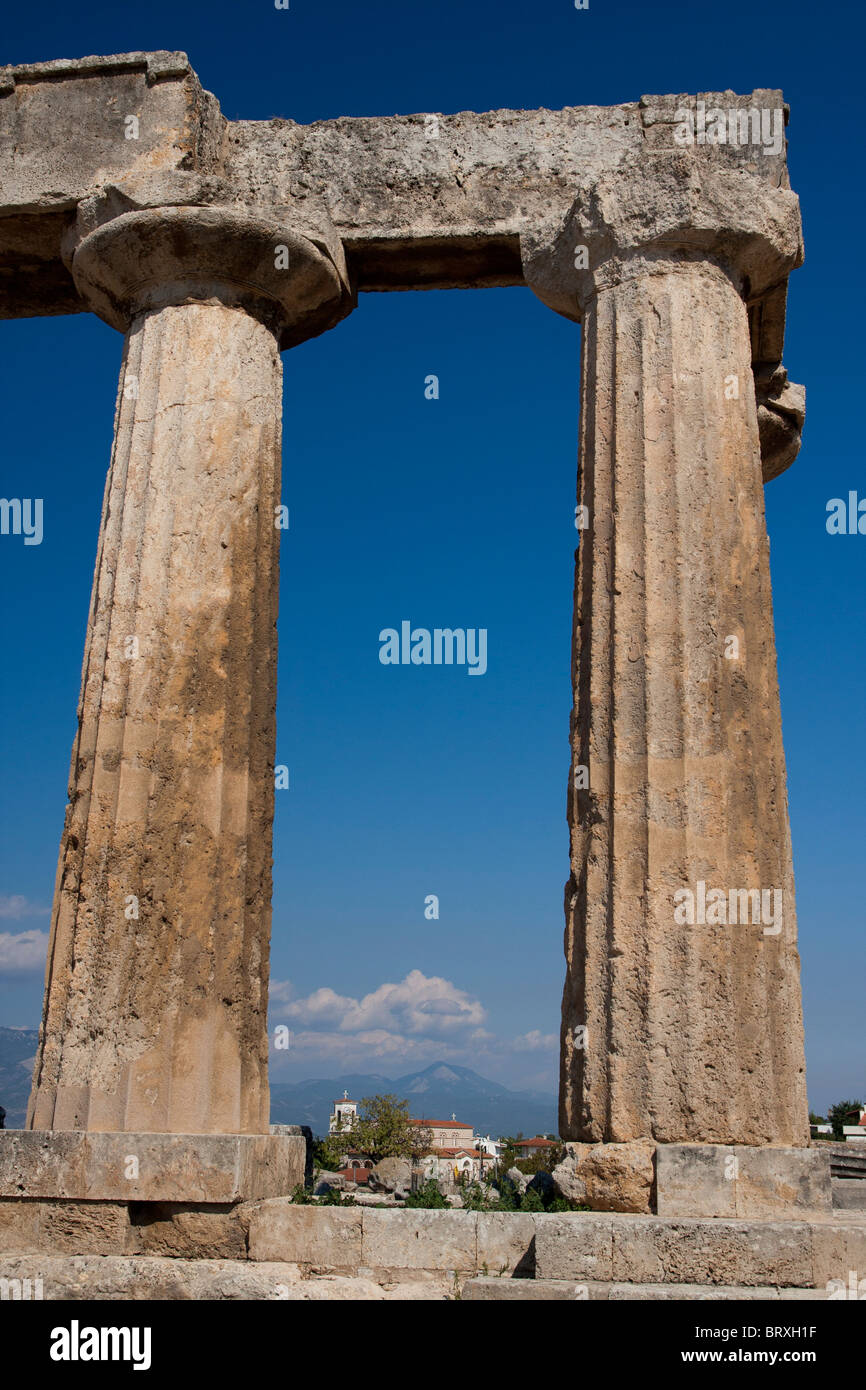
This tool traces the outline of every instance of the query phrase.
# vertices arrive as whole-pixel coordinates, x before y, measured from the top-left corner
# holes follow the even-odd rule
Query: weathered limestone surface
[[[477,1213],[451,1211],[447,1225],[437,1220],[442,1212],[417,1210],[388,1212],[367,1209],[363,1217],[363,1262],[365,1266],[396,1269],[423,1269],[440,1268],[459,1270],[473,1270],[476,1266]]]
[[[464,1301],[707,1301],[820,1301],[829,1298],[827,1290],[771,1287],[726,1287],[703,1285],[606,1283],[595,1281],[576,1282],[556,1279],[518,1280],[477,1277],[465,1283],[461,1296]]]
[[[30,1290],[41,1280],[42,1295],[48,1301],[87,1300],[340,1301],[443,1301],[455,1298],[455,1283],[450,1277],[423,1281],[380,1283],[370,1278],[333,1275],[305,1276],[296,1265],[276,1263],[252,1265],[227,1259],[175,1260],[160,1258],[12,1256],[0,1262],[0,1278],[10,1280],[10,1298],[18,1296],[14,1281],[30,1281]],[[593,1281],[513,1279],[480,1276],[457,1283],[463,1301],[820,1301],[830,1297],[826,1289],[788,1287],[618,1283]]]
[[[116,438],[107,488],[84,666],[78,737],[74,748],[49,953],[46,1001],[29,1124],[36,1128],[183,1132],[266,1133],[268,1123],[266,1022],[276,657],[277,545],[273,506],[279,501],[280,361],[272,331],[237,309],[216,305],[183,305],[140,315],[130,328],[118,396]],[[134,896],[137,916],[126,915]]]
[[[668,1220],[621,1214],[534,1214],[345,1210],[295,1206],[283,1201],[265,1201],[235,1208],[151,1203],[80,1203],[7,1199],[0,1202],[0,1278],[28,1277],[27,1270],[46,1281],[45,1297],[108,1297],[111,1292],[130,1297],[325,1297],[326,1279],[334,1278],[335,1297],[371,1296],[424,1297],[454,1296],[455,1288],[473,1276],[490,1277],[495,1285],[528,1285],[521,1297],[705,1298],[714,1287],[721,1297],[762,1297],[807,1298],[850,1286],[851,1274],[866,1265],[866,1222],[861,1214],[839,1214],[825,1221]],[[306,1281],[303,1291],[275,1293],[274,1284]],[[575,1295],[575,1284],[589,1289]]]
[[[842,1178],[832,1178],[832,1204],[835,1209],[861,1212],[866,1213],[866,1183],[862,1179]]]
[[[94,57],[0,68],[0,317],[80,312],[88,308],[61,257],[62,240],[79,201],[113,178],[180,169],[212,169],[221,143],[224,125],[216,98],[203,91],[184,54],[163,52]]]
[[[653,1210],[655,1187],[655,1143],[633,1140],[622,1144],[590,1144],[568,1143],[563,1161],[554,1169],[553,1179],[557,1192],[569,1200],[584,1203],[594,1211],[649,1212]]]
[[[588,518],[577,556],[573,673],[572,875],[566,891],[568,970],[563,1002],[560,1131],[569,1140],[808,1144],[808,1131],[796,923],[757,417],[744,293],[780,280],[801,256],[797,202],[782,188],[745,199],[741,178],[724,170],[683,168],[678,156],[658,156],[625,183],[609,177],[582,189],[560,234],[526,242],[527,278],[547,304],[583,321],[580,501]],[[782,904],[779,923],[677,922],[678,889],[699,893],[698,882],[724,893],[770,890],[769,905]],[[574,269],[577,244],[588,249],[588,267]]]
[[[325,208],[345,248],[354,288],[364,291],[525,284],[520,248],[525,234],[567,215],[577,184],[655,152],[674,150],[679,109],[697,107],[784,112],[782,93],[774,90],[646,96],[613,107],[570,107],[562,110],[423,113],[389,117],[347,117],[301,125],[289,119],[226,122],[215,97],[202,90],[185,54],[157,51],[0,68],[0,146],[8,150],[0,181],[5,194],[0,210],[0,315],[81,311],[88,306],[71,280],[60,253],[64,232],[76,204],[112,180],[187,170],[222,185],[221,200],[279,205],[309,220],[311,206]],[[730,144],[692,148],[694,165],[719,165],[746,175],[744,186],[788,187],[785,150]],[[772,369],[781,361],[785,318],[784,282],[750,299],[754,362]],[[51,137],[57,128],[77,130],[73,151]],[[138,118],[137,139],[127,138],[129,114]]]
[[[737,1220],[697,1218],[675,1219],[618,1214],[577,1213],[536,1217],[536,1276],[541,1279],[595,1280],[632,1283],[826,1288],[828,1281],[848,1278],[847,1270],[862,1270],[866,1253],[866,1225],[861,1214],[806,1221]]]
[[[0,1138],[0,1197],[57,1198],[111,1201],[229,1203],[286,1195],[303,1182],[306,1145],[302,1136],[160,1133],[22,1130],[4,1132]]]
[[[669,1218],[691,1216],[761,1218],[801,1217],[808,1212],[832,1212],[833,1202],[829,1156],[819,1149],[697,1145],[659,1145],[656,1153],[657,1215]]]
[[[196,1259],[219,1258],[246,1259],[246,1233],[239,1215],[239,1204],[212,1205],[205,1208],[195,1204],[147,1203],[130,1206],[138,1250],[145,1255]]]
[[[278,1260],[337,1269],[353,1269],[366,1263],[362,1253],[362,1220],[364,1214],[361,1209],[318,1208],[273,1200],[250,1207],[243,1215],[248,1225],[248,1251],[252,1260]]]
[[[534,1275],[535,1266],[534,1240],[536,1232],[536,1217],[530,1213],[482,1212],[477,1214],[476,1235],[476,1268],[494,1275],[524,1278]]]
[[[0,1258],[0,1280],[30,1280],[31,1290],[36,1280],[42,1280],[42,1297],[48,1301],[106,1300],[215,1301],[333,1301],[440,1300],[453,1296],[453,1283],[447,1278],[384,1286],[370,1279],[335,1276],[305,1277],[297,1265],[276,1262],[256,1264],[228,1259],[178,1259],[153,1256],[126,1257],[17,1255]]]
[[[0,1196],[0,1259],[9,1253],[90,1254],[104,1255],[133,1253],[137,1246],[127,1204],[107,1201],[73,1202],[58,1200],[38,1200]]]
[[[456,1211],[392,1210],[298,1206],[287,1200],[273,1199],[243,1206],[240,1215],[248,1230],[249,1259],[290,1261],[309,1267],[341,1271],[376,1270],[383,1278],[388,1272],[403,1271],[393,1277],[406,1277],[406,1271],[487,1269],[488,1273],[531,1274],[534,1270],[533,1244],[538,1220],[532,1213],[480,1213]]]
[[[539,1227],[536,1239],[536,1270],[539,1278],[574,1279],[643,1283],[813,1286],[811,1227],[803,1222],[737,1222],[720,1219],[668,1221],[650,1217],[580,1213],[550,1217]]]

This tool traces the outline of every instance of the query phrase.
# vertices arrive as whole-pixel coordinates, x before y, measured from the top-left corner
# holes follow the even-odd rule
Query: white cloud
[[[431,1038],[410,1038],[383,1030],[373,1030],[349,1036],[344,1033],[329,1031],[313,1031],[291,1032],[291,1046],[282,1059],[279,1053],[272,1055],[272,1062],[283,1060],[295,1063],[308,1058],[318,1060],[332,1059],[344,1063],[361,1063],[360,1069],[365,1070],[372,1059],[395,1060],[401,1064],[415,1062],[422,1064],[445,1059],[462,1060],[463,1048]]]
[[[48,915],[49,908],[30,902],[24,895],[0,895],[0,918],[19,920],[27,917]]]
[[[559,1047],[559,1037],[555,1034],[543,1034],[538,1030],[532,1030],[526,1034],[517,1036],[513,1039],[512,1046],[515,1051],[521,1052],[545,1050],[558,1051]]]
[[[271,989],[271,1004],[273,1016],[315,1031],[331,1031],[360,1038],[364,1035],[395,1035],[401,1038],[430,1038],[445,1039],[461,1035],[482,1025],[486,1016],[482,1004],[449,981],[439,977],[426,977],[420,970],[413,970],[400,983],[385,983],[360,999],[340,995],[328,987],[320,988],[305,998],[295,999],[287,982],[275,982]]]
[[[326,985],[301,998],[290,981],[273,980],[270,990],[271,1022],[288,1024],[291,1040],[288,1050],[272,1052],[271,1063],[277,1067],[331,1063],[354,1070],[364,1070],[377,1061],[387,1075],[395,1068],[422,1067],[436,1061],[451,1061],[474,1067],[491,1065],[511,1085],[522,1079],[524,1057],[534,1068],[548,1063],[558,1050],[558,1035],[533,1030],[517,1037],[503,1037],[486,1029],[486,1010],[479,1000],[447,979],[412,970],[398,983],[385,982],[361,998],[341,994]],[[548,1077],[544,1089],[551,1089]]]
[[[271,1010],[276,1013],[275,1005],[286,1002],[294,998],[295,991],[290,981],[281,981],[271,980],[269,990],[269,999]]]
[[[38,973],[44,970],[49,940],[48,933],[34,930],[14,934],[4,932],[0,934],[0,974],[23,973]]]

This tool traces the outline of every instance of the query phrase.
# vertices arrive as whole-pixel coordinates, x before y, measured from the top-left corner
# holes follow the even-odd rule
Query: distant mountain
[[[334,1099],[347,1090],[350,1098],[359,1101],[372,1094],[392,1092],[402,1099],[408,1099],[414,1116],[427,1119],[449,1119],[453,1112],[460,1120],[472,1125],[477,1133],[497,1135],[522,1132],[526,1135],[558,1131],[557,1104],[555,1096],[535,1091],[512,1091],[499,1083],[486,1079],[468,1068],[440,1061],[421,1071],[390,1079],[378,1074],[348,1074],[332,1079],[303,1081],[295,1083],[271,1082],[271,1122],[276,1123],[297,1123],[310,1125],[316,1135],[326,1134]]]
[[[38,1043],[38,1029],[13,1029],[0,1027],[0,1104],[7,1112],[5,1122],[6,1128],[22,1128],[24,1124],[32,1077],[33,1065]]]
[[[477,1133],[494,1135],[557,1132],[557,1098],[542,1092],[511,1090],[464,1067],[439,1061],[423,1070],[392,1079],[377,1073],[348,1073],[337,1078],[271,1083],[271,1123],[308,1124],[316,1134],[326,1135],[334,1099],[346,1092],[359,1103],[365,1096],[390,1092],[409,1101],[413,1116],[428,1119],[448,1119],[453,1112],[459,1120],[472,1125]],[[38,1030],[0,1028],[0,1104],[7,1110],[6,1128],[23,1128],[38,1038]]]

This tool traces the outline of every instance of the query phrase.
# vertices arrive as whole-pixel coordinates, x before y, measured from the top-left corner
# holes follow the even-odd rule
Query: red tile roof
[[[364,1185],[369,1183],[371,1173],[371,1169],[358,1166],[347,1166],[337,1170],[341,1176],[360,1185]]]
[[[411,1122],[428,1128],[445,1129],[451,1129],[472,1130],[473,1126],[469,1123],[449,1120],[445,1121],[432,1119],[416,1119]]]

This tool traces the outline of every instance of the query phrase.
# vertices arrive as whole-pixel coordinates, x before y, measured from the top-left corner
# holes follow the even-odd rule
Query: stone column
[[[700,172],[680,155],[658,162],[632,184],[615,175],[583,191],[558,239],[526,250],[527,279],[548,303],[583,322],[579,504],[586,509],[577,558],[573,647],[572,776],[569,797],[571,876],[566,891],[566,981],[563,999],[560,1128],[565,1139],[794,1145],[808,1143],[799,964],[760,448],[745,298],[786,273],[801,255],[796,201],[787,190],[744,186],[744,176]]]
[[[150,207],[106,195],[84,208],[67,253],[79,293],[126,337],[86,645],[69,802],[59,859],[41,1034],[27,1127],[36,1129],[255,1134],[268,1133],[267,1004],[275,734],[278,536],[274,509],[280,504],[281,332],[302,336],[302,324],[330,303],[334,322],[344,294],[340,276],[328,256],[292,230],[248,213],[210,207]]]

